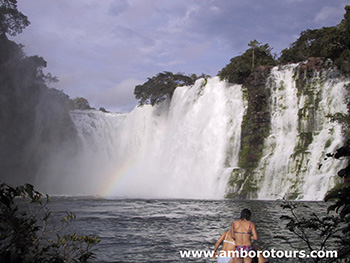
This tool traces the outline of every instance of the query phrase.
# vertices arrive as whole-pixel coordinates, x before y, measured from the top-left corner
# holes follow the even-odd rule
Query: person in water
[[[214,249],[214,259],[218,259],[217,260],[218,263],[234,263],[233,255],[232,251],[233,252],[235,248],[235,243],[234,239],[230,230],[223,233],[216,243]],[[223,243],[221,251],[219,252],[219,256],[218,256],[216,251],[217,251],[219,246],[222,242]]]
[[[239,259],[235,260],[235,262],[246,263],[251,263],[253,259],[248,256],[244,258],[243,257],[242,251],[246,251],[248,254],[253,248],[251,240],[257,240],[258,238],[257,232],[254,223],[250,221],[251,215],[251,211],[248,209],[242,209],[240,220],[237,220],[232,223],[231,234],[235,240],[235,249],[239,255]]]

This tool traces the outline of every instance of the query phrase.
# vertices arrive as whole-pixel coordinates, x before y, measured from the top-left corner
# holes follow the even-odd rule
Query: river
[[[247,208],[252,211],[252,220],[256,225],[259,237],[258,244],[265,250],[292,250],[288,244],[275,236],[285,236],[294,244],[301,244],[285,227],[286,222],[280,219],[281,215],[289,213],[281,207],[282,201],[230,200],[197,200],[175,199],[106,199],[91,197],[53,197],[48,208],[55,213],[63,216],[67,212],[73,212],[76,216],[75,222],[70,226],[72,232],[92,236],[96,235],[101,239],[100,243],[94,247],[97,262],[215,262],[213,258],[199,257],[201,258],[190,257],[182,258],[179,251],[200,250],[212,250],[217,240],[225,230],[229,229],[233,220],[238,218],[242,209]],[[300,211],[304,214],[314,211],[325,211],[328,204],[321,202],[298,202],[309,207]],[[289,262],[286,259],[271,259],[269,262]],[[290,262],[298,262],[298,259],[294,258]]]

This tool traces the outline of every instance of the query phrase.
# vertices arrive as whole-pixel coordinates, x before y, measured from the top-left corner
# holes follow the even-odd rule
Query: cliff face
[[[270,127],[270,110],[269,106],[270,100],[270,90],[265,86],[272,67],[262,66],[258,66],[245,80],[243,84],[243,90],[247,104],[247,111],[243,118],[241,130],[241,147],[239,157],[239,165],[240,169],[235,169],[231,176],[229,185],[235,189],[226,196],[229,197],[237,197],[238,191],[240,197],[245,198],[256,188],[247,182],[250,180],[249,175],[257,166],[261,158],[265,139],[269,135]]]
[[[198,80],[194,86],[177,88],[169,105],[137,108],[129,114],[122,115],[88,111],[68,112],[73,103],[64,93],[47,87],[42,69],[47,63],[40,57],[25,57],[15,43],[0,38],[0,74],[0,180],[15,184],[31,182],[54,193],[73,193],[98,194],[99,189],[110,188],[109,184],[126,164],[134,165],[130,185],[103,191],[115,195],[148,196],[156,184],[163,192],[157,197],[185,198],[221,198],[225,193],[227,197],[242,198],[275,199],[281,198],[315,200],[322,199],[325,192],[335,184],[333,176],[338,169],[336,165],[323,165],[321,170],[317,168],[327,152],[335,151],[342,143],[341,128],[327,117],[338,112],[343,113],[347,110],[344,100],[347,81],[331,68],[325,69],[325,62],[318,58],[310,59],[307,63],[292,64],[274,67],[258,67],[247,77],[242,85],[231,85],[217,78]],[[86,107],[87,102],[82,100],[80,106]]]
[[[268,78],[271,71],[271,67],[265,66],[258,66],[245,80],[243,84],[243,88],[245,92],[248,105],[247,111],[242,124],[242,139],[239,166],[244,169],[255,169],[260,159],[264,142],[264,141],[270,132],[271,118],[270,106],[271,102],[271,91],[270,89],[272,80]],[[320,58],[309,58],[309,60],[299,65],[295,72],[295,77],[298,88],[298,94],[307,94],[310,83],[315,75],[315,73],[325,69],[324,59]],[[317,103],[317,98],[311,101]],[[312,125],[310,123],[310,129],[313,129]],[[309,113],[314,115],[314,111]],[[310,119],[314,119],[311,115]],[[312,109],[317,110],[317,108]]]
[[[256,67],[256,69],[245,81],[243,85],[246,90],[248,105],[247,112],[242,122],[241,152],[239,162],[240,167],[247,169],[256,167],[257,163],[260,158],[263,143],[265,138],[269,134],[270,120],[270,113],[269,108],[270,92],[268,88],[266,88],[266,80],[270,72],[270,67],[261,67]]]
[[[229,189],[227,197],[244,198],[273,198],[277,196],[292,199],[301,199],[310,194],[305,187],[306,182],[316,182],[318,186],[311,186],[319,190],[328,187],[336,182],[327,177],[332,176],[325,167],[320,170],[316,168],[321,162],[327,152],[334,151],[342,142],[340,129],[339,125],[331,122],[329,116],[338,112],[346,111],[345,99],[347,82],[343,79],[338,71],[331,68],[331,61],[325,61],[321,58],[309,58],[309,60],[303,63],[275,67],[272,71],[268,68],[257,68],[246,80],[243,86],[246,96],[248,107],[242,123],[241,146],[239,157],[239,167],[233,170],[229,182]],[[318,174],[319,178],[315,180],[309,177]]]
[[[2,51],[0,57],[0,124],[0,180],[15,184],[20,183],[33,181],[43,163],[50,158],[51,153],[58,152],[76,140],[76,134],[75,127],[70,117],[68,107],[68,96],[62,92],[57,90],[48,88],[45,83],[41,68],[46,66],[46,62],[41,58],[37,57],[26,57],[23,53],[18,45],[13,42],[8,40],[5,36],[1,36],[0,43],[0,50]]]

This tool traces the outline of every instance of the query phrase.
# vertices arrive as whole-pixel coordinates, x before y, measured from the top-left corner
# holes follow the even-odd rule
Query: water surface
[[[181,258],[179,250],[212,250],[217,240],[225,230],[230,228],[233,220],[238,218],[241,210],[246,207],[252,211],[252,221],[256,224],[259,237],[259,244],[265,249],[291,249],[289,245],[275,237],[279,235],[290,237],[292,242],[299,243],[285,228],[285,221],[280,221],[280,216],[288,212],[281,208],[282,201],[226,200],[186,200],[176,199],[172,200],[140,199],[103,199],[87,197],[53,197],[50,203],[50,209],[55,212],[63,214],[67,211],[75,213],[77,217],[71,228],[74,232],[89,235],[97,235],[101,241],[96,247],[96,262],[216,262],[210,258]],[[324,210],[328,205],[321,202],[302,202],[310,207],[309,211]],[[285,262],[287,261],[270,260],[274,262]]]

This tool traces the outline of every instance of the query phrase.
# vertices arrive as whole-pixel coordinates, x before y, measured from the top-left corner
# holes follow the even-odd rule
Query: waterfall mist
[[[248,105],[241,85],[231,85],[215,77],[208,79],[199,79],[193,86],[177,87],[171,100],[155,106],[136,107],[132,112],[125,114],[104,113],[99,111],[71,111],[71,117],[77,129],[78,146],[68,154],[64,151],[53,154],[41,170],[42,177],[38,178],[36,184],[49,193],[75,195],[95,195],[134,198],[191,198],[210,199],[223,198],[227,192],[240,193],[245,186],[234,187],[233,171],[241,170],[238,164],[239,156],[242,145],[241,136],[241,125]],[[344,100],[348,81],[339,78],[330,72],[317,73],[301,86],[297,71],[299,63],[273,68],[265,86],[270,90],[269,111],[271,115],[270,134],[264,142],[262,156],[256,168],[249,174],[238,179],[244,182],[248,179],[255,184],[250,198],[267,199],[286,198],[304,200],[321,200],[326,192],[336,184],[336,173],[342,165],[342,161],[324,160],[325,154],[339,148],[343,141],[340,124],[331,121],[329,116],[338,112],[346,113],[347,109]]]
[[[244,111],[244,105],[240,85],[232,86],[216,78],[206,80],[202,79],[197,81],[193,87],[177,87],[172,100],[153,107],[148,105],[141,107],[136,107],[130,114],[116,114],[93,111],[75,111],[70,114],[77,127],[80,145],[77,155],[69,160],[62,161],[63,156],[59,156],[47,166],[48,176],[38,183],[44,188],[53,193],[76,194],[93,194],[124,197],[171,198],[223,198],[230,173],[229,166],[237,166],[237,162],[240,143],[240,127]],[[234,157],[228,159],[228,155]]]

